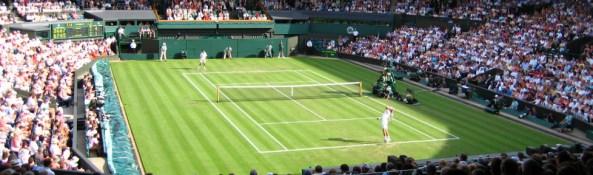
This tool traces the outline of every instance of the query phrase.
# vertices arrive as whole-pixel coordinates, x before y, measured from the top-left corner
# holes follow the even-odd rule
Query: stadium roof
[[[309,18],[309,16],[302,13],[298,11],[271,11],[269,12],[273,19],[278,20],[308,20]]]
[[[368,21],[393,22],[393,15],[389,14],[364,13],[356,12],[338,12],[316,11],[270,11],[270,14],[274,20],[307,20],[310,18],[336,19],[341,20],[349,20]]]
[[[87,10],[89,11],[85,11],[85,13],[93,17],[93,18],[105,21],[124,20],[135,20],[152,21],[156,21],[157,19],[153,11],[149,10]]]
[[[53,24],[67,23],[80,22],[90,22],[94,21],[89,19],[85,19],[83,20],[75,20],[59,21],[41,22],[37,22],[19,23],[10,25],[8,28],[12,29],[28,31],[46,31],[50,30],[50,25]]]
[[[335,19],[344,20],[370,21],[372,21],[392,22],[393,20],[393,15],[391,14],[382,14],[372,13],[350,12],[332,12],[322,11],[318,12],[312,11],[303,11],[302,13],[306,14],[307,15],[311,18]]]

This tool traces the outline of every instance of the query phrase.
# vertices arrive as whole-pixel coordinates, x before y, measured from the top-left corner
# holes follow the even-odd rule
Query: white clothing
[[[167,54],[166,56],[167,47],[164,43],[161,48],[160,61],[167,60]]]
[[[135,42],[132,42],[130,45],[131,50],[132,49],[136,49],[137,45]]]
[[[204,51],[200,53],[200,64],[205,64],[207,59],[207,53]]]
[[[382,115],[380,121],[381,119],[381,125],[383,129],[388,129],[389,121],[391,117],[392,113],[390,110],[385,110],[385,111]]]

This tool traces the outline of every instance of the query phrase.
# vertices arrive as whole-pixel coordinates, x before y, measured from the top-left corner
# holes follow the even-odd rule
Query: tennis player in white
[[[388,130],[389,121],[391,121],[393,116],[393,111],[394,109],[392,107],[388,106],[383,113],[381,117],[380,116],[382,130],[384,138],[384,142],[386,143],[391,141]]]
[[[204,72],[206,70],[207,54],[205,51],[206,50],[202,50],[200,54],[200,62],[198,67],[198,71],[202,70],[203,68]]]

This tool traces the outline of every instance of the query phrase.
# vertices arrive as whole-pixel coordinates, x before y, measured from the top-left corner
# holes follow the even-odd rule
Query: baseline
[[[409,114],[399,110],[396,110],[397,112],[409,117],[426,125],[452,137],[455,138],[459,139],[459,137],[446,131],[443,129],[437,127],[432,124],[429,123]],[[312,70],[308,70],[308,72],[310,72],[316,75],[317,76],[327,80],[334,83],[337,82],[333,80]],[[366,96],[366,97],[379,104],[387,106],[388,105],[375,99],[371,97]]]
[[[424,132],[417,129],[402,121],[398,120],[393,120],[395,121],[402,124],[406,127],[411,129],[416,132],[427,137],[431,139],[436,139],[436,138]],[[345,95],[343,96],[345,96],[352,101],[357,103],[369,109],[378,113],[379,115],[384,113],[367,105],[352,97]],[[300,72],[298,72],[296,73],[312,81],[316,81],[316,82],[320,83],[320,82]],[[326,87],[335,91],[337,89],[335,89],[331,87]]]
[[[266,151],[262,151],[261,154],[278,153],[290,152],[307,151],[321,150],[340,149],[346,148],[367,147],[372,146],[389,145],[400,144],[421,143],[435,142],[444,141],[458,140],[461,138],[445,138],[443,139],[437,139],[417,140],[401,141],[397,141],[386,143],[364,144],[347,145],[339,146],[329,146],[319,147],[301,148],[284,150]]]

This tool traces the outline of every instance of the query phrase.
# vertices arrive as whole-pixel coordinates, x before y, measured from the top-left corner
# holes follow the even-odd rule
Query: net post
[[[362,89],[362,81],[360,81],[359,84],[359,96],[362,97],[363,96]]]
[[[220,101],[220,88],[217,84],[216,88],[217,92],[216,91],[217,97],[217,103],[221,102]]]

